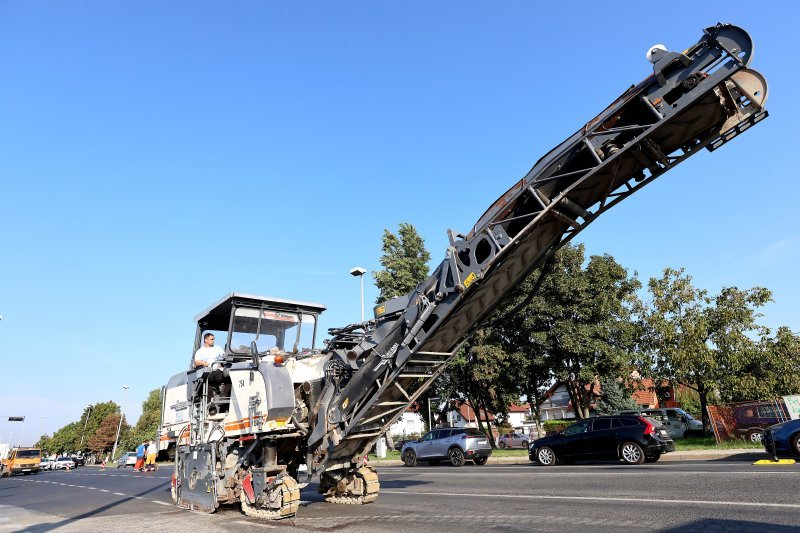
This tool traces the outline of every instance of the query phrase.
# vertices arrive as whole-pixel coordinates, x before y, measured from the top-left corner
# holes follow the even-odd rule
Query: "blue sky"
[[[800,197],[800,181],[794,162],[799,114],[792,99],[800,80],[794,58],[793,24],[800,19],[800,8],[792,2],[706,4],[694,2],[644,9],[640,3],[428,2],[62,2],[4,1],[0,3],[0,244],[0,361],[0,415],[27,415],[26,435],[49,432],[78,417],[83,406],[100,401],[123,401],[122,385],[131,385],[126,410],[134,422],[146,395],[189,364],[194,331],[193,316],[230,290],[324,303],[323,330],[359,320],[358,281],[347,273],[354,265],[378,270],[382,230],[408,221],[420,229],[436,265],[443,258],[448,228],[466,232],[486,208],[544,154],[651,72],[644,53],[655,42],[680,51],[699,40],[702,28],[723,20],[741,25],[755,38],[754,66],[770,81],[769,120],[714,153],[700,153],[603,216],[579,236],[590,254],[609,253],[645,281],[667,267],[685,267],[699,285],[715,292],[723,286],[767,286],[776,298],[765,310],[764,324],[799,330],[797,268],[800,245],[795,199]],[[367,277],[366,300],[369,309],[378,292]],[[0,422],[0,437],[23,428]]]

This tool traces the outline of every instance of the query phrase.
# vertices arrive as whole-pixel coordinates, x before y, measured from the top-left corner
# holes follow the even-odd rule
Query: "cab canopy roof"
[[[279,298],[254,295],[234,292],[226,295],[195,317],[195,321],[205,329],[211,329],[224,331],[228,329],[230,317],[234,306],[238,306],[288,312],[301,312],[318,314],[327,309],[321,304],[283,299]]]

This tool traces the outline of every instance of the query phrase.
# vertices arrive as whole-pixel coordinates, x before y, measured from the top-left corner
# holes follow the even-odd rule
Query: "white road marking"
[[[161,505],[167,506],[171,506],[171,504],[166,502],[155,500],[150,501],[153,503],[155,503]]]
[[[115,495],[120,496],[126,496],[126,494],[122,493],[115,492],[116,493],[112,493]]]
[[[467,476],[471,478],[478,477],[491,477],[510,476],[519,477],[520,475],[540,477],[565,477],[608,476],[645,476],[652,477],[655,473],[642,471],[594,472],[590,474],[583,472],[527,472],[523,474],[519,472],[513,473],[493,473],[488,471],[477,473],[471,471],[467,472],[462,471],[458,472],[432,472],[427,470],[423,472],[405,472],[410,475]],[[800,470],[788,471],[790,470],[773,471],[760,470],[762,471],[732,471],[728,472],[712,471],[663,472],[658,473],[659,476],[695,476],[699,474],[706,475],[729,476],[752,475],[771,475],[781,474],[800,475]]]
[[[402,495],[447,496],[462,498],[470,497],[481,498],[495,498],[541,500],[588,501],[611,502],[676,504],[685,505],[689,504],[713,506],[729,506],[762,507],[796,509],[800,509],[800,504],[783,503],[706,500],[685,500],[663,499],[632,498],[614,497],[571,496],[551,495],[521,495],[499,494],[454,493],[444,492],[401,491],[393,490],[382,490],[381,493]]]

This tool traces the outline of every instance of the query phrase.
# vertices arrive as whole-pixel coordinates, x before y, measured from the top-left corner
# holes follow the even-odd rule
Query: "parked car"
[[[117,468],[124,468],[128,466],[134,467],[136,463],[137,458],[136,456],[136,452],[127,452],[120,457],[117,461]]]
[[[431,430],[418,440],[405,442],[400,456],[407,467],[417,466],[418,460],[425,460],[431,465],[438,465],[441,461],[446,459],[454,466],[462,466],[467,460],[471,460],[477,465],[484,465],[492,453],[492,449],[488,437],[475,428],[447,428]]]
[[[771,426],[765,430],[763,437],[763,441],[766,451],[772,454],[774,450],[777,455],[791,454],[800,456],[800,419],[794,419]]]
[[[675,444],[661,424],[650,417],[629,415],[625,416],[607,416],[583,420],[569,426],[557,434],[535,440],[529,447],[529,459],[545,466],[553,466],[557,461],[568,463],[576,460],[617,458],[628,464],[652,463],[658,461],[661,455],[675,450]]]
[[[75,468],[75,464],[73,460],[69,457],[59,457],[52,463],[51,469],[55,470],[64,469],[68,468],[71,469]]]
[[[85,461],[84,457],[80,456],[72,456],[71,458],[75,464],[76,468],[85,466]]]
[[[406,442],[410,442],[407,440],[394,440],[394,450],[397,451],[401,451],[403,447]]]
[[[625,410],[614,413],[616,415],[648,416],[663,424],[671,439],[676,439],[703,435],[703,423],[693,417],[687,412],[680,408],[650,408],[639,410]]]
[[[53,464],[53,460],[49,458],[45,458],[43,457],[40,462],[40,471],[43,470],[50,470]]]
[[[520,447],[527,448],[530,440],[527,436],[517,433],[508,433],[499,437],[498,441],[498,445],[501,449],[508,448]]]
[[[731,417],[734,423],[734,433],[741,438],[754,442],[761,442],[766,428],[777,424],[786,420],[780,406],[772,402],[755,402],[733,406],[731,410]]]

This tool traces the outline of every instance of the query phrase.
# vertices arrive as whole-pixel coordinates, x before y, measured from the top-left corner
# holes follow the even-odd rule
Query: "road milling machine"
[[[195,350],[202,346],[204,333],[212,332],[225,356],[211,368],[192,369],[173,376],[164,390],[160,449],[174,457],[173,498],[179,507],[213,513],[221,504],[239,504],[245,514],[271,520],[294,516],[300,503],[300,489],[318,474],[320,491],[329,503],[367,504],[379,496],[378,473],[365,461],[365,454],[388,428],[438,377],[473,330],[533,268],[545,268],[555,252],[601,214],[702,149],[713,151],[766,118],[767,81],[750,67],[754,43],[745,31],[727,23],[706,28],[700,40],[682,52],[672,52],[657,44],[646,54],[654,73],[624,92],[615,102],[540,159],[526,175],[495,201],[466,234],[449,231],[449,246],[434,273],[408,294],[377,305],[371,320],[330,330],[331,339],[317,348],[317,321],[323,305],[232,293],[198,316]]]

